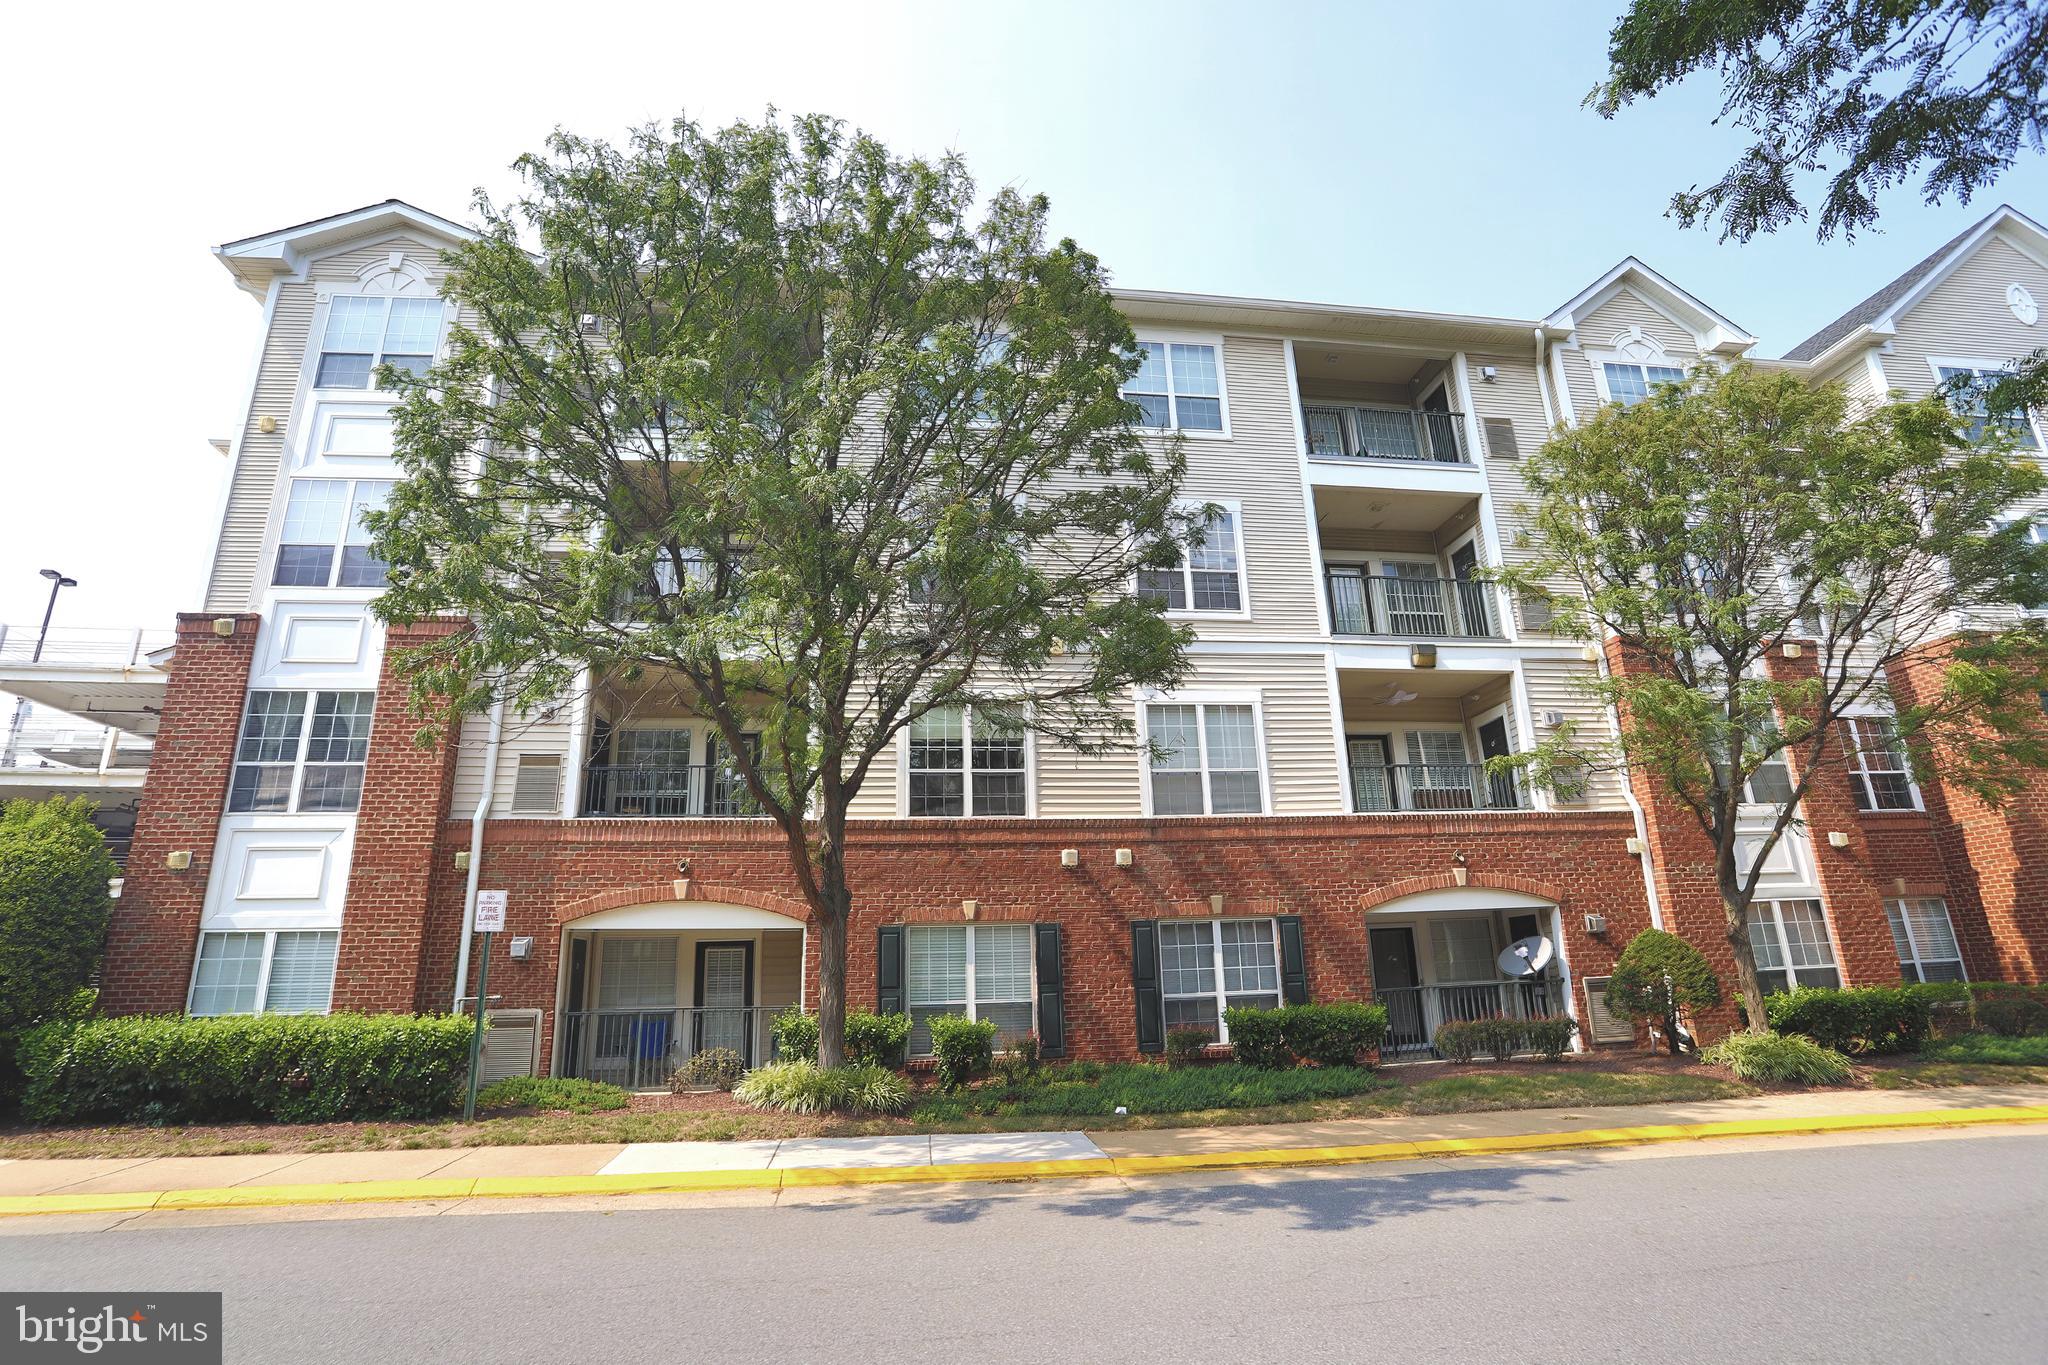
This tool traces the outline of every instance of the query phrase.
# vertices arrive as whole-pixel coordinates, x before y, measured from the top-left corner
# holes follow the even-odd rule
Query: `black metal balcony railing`
[[[658,1009],[604,1009],[563,1012],[563,1045],[556,1074],[600,1081],[636,1090],[666,1087],[674,1071],[698,1052],[715,1047],[732,1049],[749,1068],[772,1058],[772,1008],[752,1007],[693,1007]]]
[[[642,818],[742,817],[758,813],[740,775],[720,765],[662,766],[595,764],[586,769],[583,788],[582,813],[587,816],[637,817]]]
[[[1462,413],[1315,403],[1303,407],[1304,428],[1311,456],[1398,460],[1455,464],[1468,464]]]
[[[1518,1018],[1547,1016],[1553,1009],[1552,982],[1540,978],[1527,980],[1374,989],[1374,999],[1388,1009],[1388,1029],[1380,1049],[1387,1056],[1433,1053],[1434,1032],[1445,1022],[1473,1020],[1501,1015]]]
[[[1455,578],[1395,578],[1339,567],[1325,570],[1332,632],[1341,635],[1387,635],[1411,638],[1500,638],[1502,634],[1498,597],[1491,583]]]
[[[1358,812],[1500,810],[1528,809],[1529,805],[1520,772],[1489,774],[1483,764],[1353,764],[1350,772],[1354,807]]]

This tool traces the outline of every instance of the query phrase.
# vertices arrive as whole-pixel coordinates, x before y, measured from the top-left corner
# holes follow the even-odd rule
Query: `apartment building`
[[[861,789],[852,848],[851,1000],[912,1013],[964,1012],[1038,1035],[1050,1054],[1102,1058],[1158,1050],[1169,1027],[1205,1026],[1227,1043],[1227,1005],[1377,997],[1390,1007],[1390,1054],[1424,1057],[1436,1022],[1493,1011],[1572,1013],[1587,1047],[1634,1039],[1600,1003],[1615,954],[1639,930],[1661,923],[1727,960],[1705,844],[1657,794],[1602,775],[1570,794],[1535,790],[1480,766],[1563,725],[1612,734],[1583,683],[1611,663],[1478,575],[1518,554],[1523,459],[1550,434],[1708,358],[1754,357],[1754,337],[1633,257],[1543,318],[1490,317],[1138,291],[1118,295],[1145,352],[1129,391],[1152,429],[1186,437],[1189,497],[1220,508],[1198,552],[1140,585],[1195,628],[1192,678],[1174,693],[1131,696],[1131,719],[1162,751],[1089,756],[952,713],[918,723]],[[115,1011],[447,1010],[468,992],[474,961],[464,915],[479,888],[508,893],[507,929],[492,945],[492,1074],[542,1071],[654,1085],[689,1050],[720,1044],[762,1059],[773,1012],[815,998],[817,949],[775,830],[746,816],[708,728],[662,679],[596,676],[550,709],[471,716],[438,747],[420,748],[390,657],[406,641],[368,612],[384,576],[356,519],[398,476],[376,363],[425,367],[455,318],[437,294],[441,251],[466,235],[460,224],[392,201],[222,245],[216,254],[266,319],[204,596],[150,666],[158,733],[104,971],[104,1004]],[[2000,813],[1872,761],[1808,796],[1805,827],[1775,849],[1751,937],[1774,984],[2043,976],[2048,950],[2039,872],[2048,782]],[[1926,391],[1951,369],[1991,369],[2041,344],[2034,300],[2048,298],[2048,229],[2003,208],[1774,363],[1847,384],[1862,397]],[[1508,980],[1496,960],[1507,945],[1537,935],[1557,949],[1539,977]]]

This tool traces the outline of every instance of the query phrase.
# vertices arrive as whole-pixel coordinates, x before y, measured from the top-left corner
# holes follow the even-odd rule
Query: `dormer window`
[[[419,377],[430,367],[439,343],[443,306],[439,298],[391,298],[379,295],[337,295],[331,299],[316,372],[316,389],[372,389],[377,365],[388,364]]]

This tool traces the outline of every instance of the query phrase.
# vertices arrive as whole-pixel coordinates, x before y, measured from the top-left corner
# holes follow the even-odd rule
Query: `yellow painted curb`
[[[1429,1157],[1478,1156],[1758,1136],[2048,1123],[2048,1104],[1741,1120],[1684,1125],[1653,1125],[1514,1135],[1320,1147],[1280,1148],[1108,1158],[882,1167],[801,1168],[604,1175],[451,1178],[236,1187],[100,1194],[56,1194],[0,1197],[0,1216],[69,1213],[94,1213],[526,1196],[635,1194],[903,1183],[1000,1181],[1146,1175],[1193,1171],[1363,1164]]]

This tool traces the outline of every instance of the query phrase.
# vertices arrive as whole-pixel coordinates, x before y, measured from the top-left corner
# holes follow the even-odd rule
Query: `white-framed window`
[[[1632,406],[1648,398],[1655,386],[1667,384],[1684,384],[1686,379],[1685,370],[1679,366],[1616,360],[1600,362],[1599,370],[1608,401],[1625,407]]]
[[[1002,726],[993,717],[964,706],[934,708],[911,722],[906,731],[906,815],[913,817],[1015,816],[1028,815],[1028,739],[1023,729]]]
[[[1180,562],[1172,568],[1140,571],[1136,587],[1139,596],[1160,601],[1168,611],[1243,615],[1247,598],[1241,535],[1241,511],[1234,505],[1213,505],[1197,542],[1182,549]]]
[[[1218,1042],[1230,1042],[1223,1012],[1228,1007],[1276,1008],[1281,1000],[1280,961],[1276,919],[1161,921],[1158,926],[1159,964],[1164,1028],[1200,1028],[1211,1032]]]
[[[379,588],[385,584],[389,566],[373,554],[363,518],[368,511],[383,509],[396,482],[388,479],[364,480],[296,477],[292,479],[272,580],[274,586],[363,588]]]
[[[352,812],[360,801],[374,701],[373,691],[251,691],[237,746],[228,807],[230,812]]]
[[[1992,427],[1999,426],[2010,431],[2016,444],[2023,448],[2038,449],[2041,443],[2028,413],[2015,412],[1993,417],[1987,410],[1986,395],[1992,384],[2012,376],[2010,371],[2000,367],[1932,359],[1931,363],[1941,381],[1956,386],[1951,398],[1952,405],[1959,414],[1970,418],[1969,439],[1980,442]]]
[[[1150,815],[1261,814],[1265,805],[1258,708],[1250,703],[1187,702],[1151,702],[1144,706],[1144,731],[1149,750],[1148,781]]]
[[[1220,432],[1225,429],[1221,372],[1216,344],[1139,339],[1137,346],[1140,369],[1123,387],[1123,396],[1143,409],[1138,425],[1146,428]]]
[[[1891,716],[1851,716],[1845,721],[1851,778],[1858,808],[1865,811],[1888,810],[1910,810],[1919,808],[1919,794],[1910,771],[1909,761]]]
[[[1819,900],[1804,899],[1753,903],[1749,911],[1748,934],[1761,983],[1766,993],[1784,992],[1798,986],[1838,988],[1841,982],[1823,909]]]
[[[439,345],[444,306],[439,298],[390,297],[382,295],[336,295],[331,298],[313,381],[317,389],[368,389],[374,387],[376,366],[385,363],[421,376],[430,367]]]
[[[338,930],[285,930],[277,931],[210,931],[202,933],[188,998],[189,1015],[219,1015],[269,1013],[326,1013],[330,1007],[338,943]]]
[[[906,925],[904,939],[907,1006],[912,1023],[908,1052],[914,1056],[929,1055],[933,1049],[928,1021],[935,1015],[952,1014],[997,1023],[999,1048],[1033,1031],[1035,1024],[1035,991],[1032,926],[1028,924]]]
[[[1793,785],[1783,750],[1755,767],[1744,785],[1743,800],[1749,804],[1782,806],[1791,800]]]
[[[1500,979],[1492,919],[1489,915],[1433,919],[1429,922],[1434,984],[1491,983]]]
[[[1958,943],[1944,898],[1928,897],[1886,901],[1886,914],[1900,964],[1901,977],[1908,982],[1953,982],[1967,980]]]

